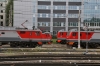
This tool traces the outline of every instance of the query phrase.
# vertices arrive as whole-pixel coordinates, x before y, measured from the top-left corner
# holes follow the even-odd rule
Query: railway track
[[[39,59],[44,60],[100,60],[100,57],[22,57],[24,58],[20,57],[12,57],[6,58],[8,57],[2,57],[4,58],[0,58],[0,61],[18,61],[31,60],[41,60]]]
[[[64,46],[53,47],[55,46],[49,48],[48,46],[47,48],[45,44],[45,47],[31,48],[15,48],[5,47],[5,46],[0,49],[1,53],[0,54],[0,66],[34,66],[32,65],[37,66],[47,66],[45,65],[52,66],[100,66],[100,50],[98,49],[88,49],[88,53],[85,54],[86,50],[87,49],[70,49],[63,47],[65,48],[60,48]]]
[[[26,64],[20,63],[22,64],[18,63],[20,64],[15,64],[11,63],[13,64],[1,64],[1,66],[100,66],[100,64],[96,63],[95,64],[93,63],[88,64],[90,63],[78,63],[80,64],[76,63],[78,64],[74,63],[70,64],[60,63],[61,64],[57,63],[52,64],[50,63],[44,63],[32,64],[28,63]]]
[[[0,57],[0,65],[7,65],[5,66],[12,64],[17,65],[21,66],[19,65],[25,65],[23,66],[28,65],[26,66],[31,65],[29,66],[35,65],[39,66],[42,65],[46,64],[44,65],[48,64],[47,65],[49,64],[50,66],[55,65],[56,66],[56,65],[60,66],[64,65],[63,66],[69,65],[67,66],[71,66],[75,65],[73,66],[79,65],[77,66],[88,65],[88,66],[91,65],[89,66],[94,65],[99,66],[100,64],[100,54],[97,58],[97,56],[91,56],[93,57],[87,56],[81,56],[77,57],[79,56],[74,56],[72,57],[71,55],[64,57],[61,56],[57,57],[50,56],[46,57],[45,54],[42,58],[42,56],[22,56],[24,57],[20,56],[16,56],[4,57]]]
[[[86,52],[86,49],[74,49],[60,48],[2,48],[1,47],[0,52],[4,53],[8,53],[11,52],[9,53],[18,52]],[[88,52],[98,52],[99,54],[100,50],[98,49],[87,49]]]
[[[55,44],[47,45],[49,44],[45,44],[42,46],[38,46],[35,48],[64,48],[69,49],[73,49],[73,47],[69,46],[68,46],[65,44]],[[9,44],[5,45],[1,46],[4,48],[11,48]],[[14,48],[24,48],[22,47],[11,47]],[[93,48],[94,49],[100,49],[100,47],[96,48]],[[92,48],[88,48],[88,49],[92,49]],[[27,48],[29,47],[24,47]],[[81,48],[84,49],[86,48]]]

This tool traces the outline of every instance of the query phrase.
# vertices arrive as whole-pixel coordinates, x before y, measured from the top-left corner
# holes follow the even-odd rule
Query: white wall
[[[14,3],[14,21],[13,26],[17,27],[21,27],[22,28],[21,24],[26,20],[28,20],[28,22],[24,24],[25,26],[31,29],[32,29],[33,23],[33,0],[16,0],[18,1],[15,0]]]

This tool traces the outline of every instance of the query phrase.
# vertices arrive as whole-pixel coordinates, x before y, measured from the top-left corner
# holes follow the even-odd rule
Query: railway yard
[[[100,66],[100,52],[99,48],[95,49],[88,49],[88,53],[86,53],[86,49],[75,49],[74,47],[74,49],[70,47],[70,48],[65,45],[57,44],[52,44],[50,45],[46,44],[41,47],[31,48],[23,48],[15,47],[17,48],[12,48],[8,45],[3,45],[0,50],[0,66],[34,66],[32,65],[37,66],[48,66],[46,65],[51,66]]]

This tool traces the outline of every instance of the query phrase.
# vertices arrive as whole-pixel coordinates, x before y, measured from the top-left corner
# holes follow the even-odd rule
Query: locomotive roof
[[[79,31],[82,32],[100,32],[100,31]],[[77,31],[69,31],[72,32],[79,32]]]
[[[40,30],[0,30],[1,31],[38,31],[43,32]]]
[[[20,28],[12,27],[8,27],[0,26],[0,30],[7,31],[13,31],[11,30],[15,31],[19,30],[18,31],[20,30],[21,31],[42,31],[39,29],[33,29],[35,30],[30,29]]]

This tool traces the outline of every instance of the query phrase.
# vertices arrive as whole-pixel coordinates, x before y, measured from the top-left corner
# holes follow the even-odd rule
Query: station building
[[[5,22],[6,16],[5,18],[6,13],[5,13],[7,2],[8,4],[8,0],[0,0],[0,26],[5,26],[6,24],[6,20]]]

